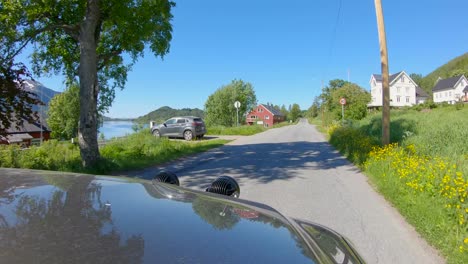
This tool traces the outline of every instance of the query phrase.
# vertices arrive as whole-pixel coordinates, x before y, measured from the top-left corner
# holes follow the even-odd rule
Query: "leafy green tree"
[[[234,80],[229,84],[221,87],[211,95],[210,95],[205,104],[205,120],[207,124],[211,125],[234,126],[236,123],[236,110],[234,106],[234,101],[238,101],[242,104],[239,109],[239,122],[241,122],[242,118],[247,112],[256,107],[257,103],[255,92],[252,85],[250,83],[239,80]]]
[[[339,102],[341,97],[346,99],[345,112],[345,118],[359,120],[363,118],[367,115],[367,104],[371,101],[371,94],[361,87],[355,84],[351,83],[347,83],[339,89],[333,91],[331,96],[335,106],[333,112],[337,120],[341,119],[341,106]]]
[[[33,71],[38,75],[58,74],[62,72],[70,83],[79,78],[80,86],[80,110],[79,139],[80,151],[84,167],[89,167],[95,164],[100,158],[97,141],[98,111],[107,109],[115,98],[115,88],[124,88],[128,72],[139,57],[144,55],[145,47],[149,46],[155,56],[163,56],[169,52],[169,43],[172,37],[171,10],[175,3],[169,0],[94,0],[82,1],[74,0],[48,1],[4,0],[0,6],[0,32],[2,37],[0,41],[0,62],[11,61],[30,43],[34,43],[32,57]],[[125,64],[122,54],[128,55],[131,63]]]
[[[420,74],[412,73],[411,75],[410,73],[410,78],[419,86],[421,87],[422,83],[423,76]]]
[[[283,104],[280,109],[280,111],[286,118],[289,114],[288,110],[287,110],[285,105]]]
[[[333,93],[341,88],[345,85],[349,83],[347,81],[339,79],[329,80],[329,85],[323,88],[320,97],[321,103],[322,101],[321,107],[323,107],[325,111],[332,112],[334,112],[338,107],[333,97]]]
[[[78,128],[78,124],[80,116],[80,107],[79,96],[80,88],[78,84],[74,83],[66,90],[64,92],[53,97],[49,103],[48,116],[47,122],[52,132],[51,135],[54,138],[65,139],[69,139],[77,136]]]
[[[315,97],[314,100],[313,104],[309,108],[306,113],[307,117],[311,117],[314,118],[318,116],[320,107],[320,101],[319,97]]]
[[[292,105],[289,117],[289,119],[293,121],[293,122],[297,121],[297,120],[301,115],[301,110],[299,105],[295,103],[295,104]]]

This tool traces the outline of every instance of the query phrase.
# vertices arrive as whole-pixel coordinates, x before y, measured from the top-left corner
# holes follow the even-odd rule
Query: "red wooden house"
[[[257,107],[247,114],[246,119],[246,123],[249,125],[257,124],[262,125],[265,127],[270,127],[277,123],[279,123],[285,121],[286,117],[279,111],[272,106],[263,104],[259,104]]]
[[[39,144],[41,140],[41,134],[42,136],[42,140],[46,140],[50,139],[51,130],[44,125],[42,125],[38,122],[29,122],[25,119],[23,119],[23,124],[17,129],[16,124],[12,124],[10,128],[6,130],[6,134],[2,136],[0,134],[0,144],[17,144],[26,147],[33,145]]]

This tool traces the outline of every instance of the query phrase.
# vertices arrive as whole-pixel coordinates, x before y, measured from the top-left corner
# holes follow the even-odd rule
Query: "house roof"
[[[421,87],[417,86],[416,89],[416,96],[421,97],[427,97],[429,96]]]
[[[279,116],[284,116],[284,114],[279,111],[272,106],[263,104],[260,104],[274,115]]]
[[[463,92],[466,93],[468,92],[468,85],[464,88]]]
[[[398,76],[399,75],[403,72],[401,70],[400,72],[393,74],[389,76],[389,83],[393,82],[393,80],[395,80]],[[380,74],[373,74],[373,76],[377,82],[382,82],[382,75]]]
[[[446,79],[442,79],[438,81],[432,90],[433,91],[437,91],[451,88],[455,87],[455,86],[462,76],[457,76],[449,78]]]
[[[11,144],[12,143],[16,143],[23,142],[23,140],[25,140],[32,139],[33,137],[27,133],[22,133],[18,134],[14,134],[0,137],[0,139],[6,141]]]
[[[41,131],[41,124],[38,122],[29,123],[27,120],[23,118],[23,124],[18,128],[16,127],[16,123],[12,123],[11,127],[10,128],[6,130],[7,134],[18,134],[22,133],[39,132]],[[49,128],[48,128],[44,125],[42,125],[42,130],[43,132],[47,131],[50,132]],[[1,123],[0,127],[3,127]]]

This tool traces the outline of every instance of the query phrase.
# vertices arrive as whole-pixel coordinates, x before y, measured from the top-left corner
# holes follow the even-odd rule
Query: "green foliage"
[[[146,124],[150,122],[148,121],[154,121],[158,123],[162,123],[168,119],[177,116],[195,116],[199,117],[204,118],[204,111],[197,108],[193,109],[190,108],[176,109],[166,106],[160,108],[138,118],[134,120],[134,122],[139,123],[144,123]]]
[[[241,135],[245,136],[252,135],[263,132],[269,129],[273,128],[277,128],[290,125],[294,123],[286,122],[282,122],[280,123],[274,124],[273,126],[269,128],[265,128],[264,126],[258,125],[244,125],[236,127],[215,126],[209,127],[207,129],[208,135]]]
[[[196,142],[172,141],[165,138],[157,139],[150,134],[148,128],[127,137],[108,141],[106,145],[101,148],[102,157],[99,163],[91,168],[83,168],[78,147],[68,142],[53,140],[45,141],[42,146],[35,146],[28,149],[22,150],[17,145],[0,145],[0,167],[24,168],[76,172],[86,172],[104,174],[122,170],[137,169],[170,161],[184,156],[201,152],[223,145],[229,141],[223,140],[197,141]]]
[[[356,84],[337,79],[330,81],[328,86],[324,87],[321,94],[314,99],[314,103],[309,110],[311,117],[318,116],[319,112],[324,123],[328,126],[333,120],[342,120],[342,110],[340,102],[339,104],[340,98],[346,98],[345,113],[345,119],[359,120],[363,118],[367,115],[367,104],[370,102],[371,98],[370,94],[361,87]]]
[[[106,112],[114,100],[116,88],[124,88],[132,64],[143,55],[147,46],[157,56],[162,57],[169,52],[169,44],[172,37],[171,10],[175,3],[169,0],[149,1],[118,0],[98,1],[81,1],[73,0],[51,1],[6,0],[1,3],[0,14],[0,32],[2,36],[0,40],[0,63],[12,61],[30,43],[34,43],[32,57],[33,70],[38,76],[62,73],[70,83],[78,78],[80,85],[80,124],[79,128],[81,149],[84,166],[91,166],[99,160],[99,151],[97,143],[97,112]],[[130,62],[124,62],[123,54],[130,58]]]
[[[346,83],[339,89],[334,90],[331,97],[334,103],[333,111],[337,120],[341,119],[341,106],[339,103],[340,98],[346,98],[345,113],[345,119],[359,120],[363,118],[367,115],[367,104],[370,102],[371,98],[370,94],[358,85],[351,83]]]
[[[465,74],[465,77],[468,72],[468,53],[467,53],[455,58],[443,65],[438,68],[426,76],[421,80],[420,85],[428,94],[432,94],[432,89],[435,85],[439,77],[443,78],[447,78],[451,77],[455,75],[456,76],[461,74]]]
[[[233,80],[230,84],[223,86],[218,89],[211,95],[210,95],[205,104],[205,120],[208,126],[214,126],[219,125],[228,127],[236,125],[236,110],[234,106],[234,101],[238,101],[242,104],[239,109],[239,123],[241,123],[244,115],[246,113],[257,106],[257,99],[252,85],[241,80]]]
[[[302,113],[299,105],[295,103],[295,104],[292,105],[291,110],[289,114],[288,119],[294,121],[292,122],[296,122],[301,115]]]
[[[47,122],[52,132],[51,136],[54,138],[63,139],[69,139],[77,136],[79,117],[80,110],[79,101],[79,88],[78,84],[74,83],[66,90],[63,93],[55,95],[50,102],[48,111],[47,113],[48,117]]]
[[[243,126],[233,127],[217,126],[207,127],[208,136],[209,135],[252,135],[266,131],[267,129],[260,125],[250,125],[252,126],[245,125],[241,125]]]
[[[468,232],[466,228],[468,219],[468,203],[466,199],[466,193],[468,185],[468,145],[465,141],[468,137],[468,122],[462,122],[468,114],[468,108],[457,110],[451,104],[446,107],[428,108],[424,111],[416,111],[412,109],[396,110],[391,110],[391,139],[394,143],[383,148],[379,147],[381,136],[381,113],[375,113],[362,120],[345,125],[341,125],[337,122],[328,127],[331,143],[366,173],[377,188],[428,241],[435,246],[446,256],[449,263],[466,263],[468,259],[468,247],[464,241],[468,241]],[[315,119],[314,123],[319,124],[319,120]]]
[[[410,78],[419,86],[421,87],[422,83],[423,76],[420,74],[412,73],[411,75],[410,73]]]

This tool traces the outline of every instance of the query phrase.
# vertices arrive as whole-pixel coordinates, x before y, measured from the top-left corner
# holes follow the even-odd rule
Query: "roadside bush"
[[[378,145],[378,142],[369,137],[358,128],[354,128],[350,126],[342,126],[335,124],[329,128],[328,132],[330,136],[329,141],[336,148],[351,161],[359,166],[363,164],[367,160],[369,152],[371,151],[374,146]]]

